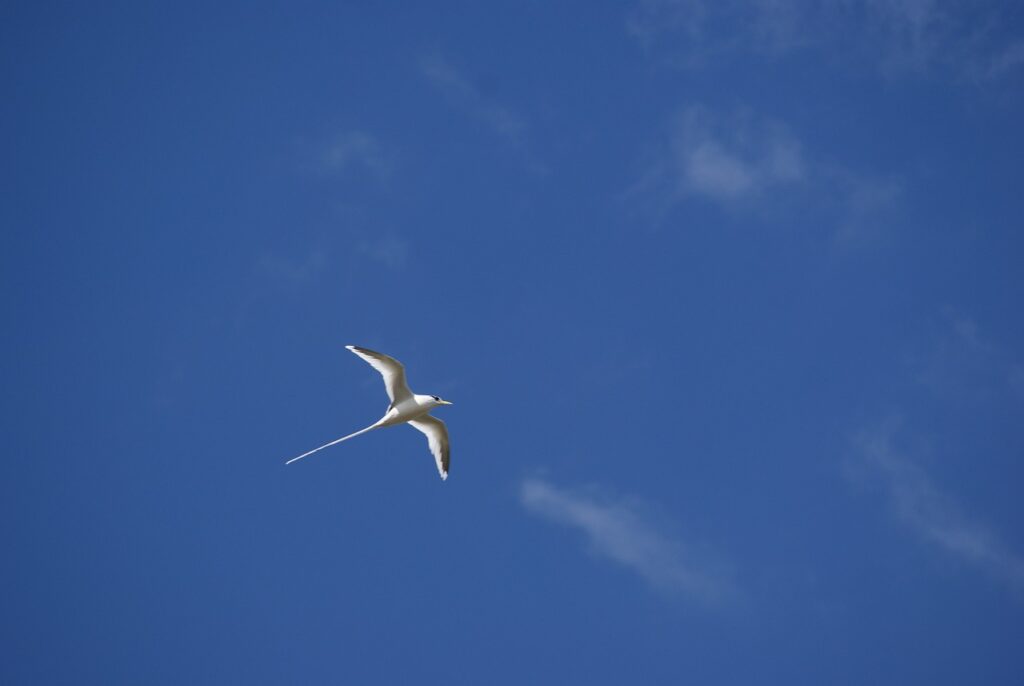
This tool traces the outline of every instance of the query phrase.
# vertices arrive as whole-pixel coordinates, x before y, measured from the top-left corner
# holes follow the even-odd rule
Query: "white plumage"
[[[289,460],[286,464],[294,462],[318,451],[375,429],[406,423],[426,435],[429,448],[434,457],[441,478],[446,479],[448,474],[450,450],[447,426],[440,420],[428,414],[433,408],[453,403],[431,395],[419,395],[412,393],[407,384],[404,366],[392,357],[364,348],[348,345],[348,349],[368,363],[382,375],[391,404],[383,417],[371,426],[333,441]]]

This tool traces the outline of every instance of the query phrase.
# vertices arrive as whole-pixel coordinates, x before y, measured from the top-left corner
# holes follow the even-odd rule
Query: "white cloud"
[[[393,167],[393,156],[384,148],[376,137],[364,131],[354,130],[338,134],[325,145],[321,154],[322,165],[325,170],[334,172],[361,171],[367,172],[379,178],[383,178],[389,175]]]
[[[683,66],[693,67],[721,54],[744,49],[762,53],[781,53],[803,46],[814,40],[813,34],[809,34],[807,15],[816,11],[807,5],[778,0],[640,0],[626,19],[626,30],[649,50],[663,43],[669,44],[673,61]]]
[[[967,436],[989,436],[1016,437],[1020,431],[1014,420],[1024,388],[1024,369],[1010,353],[985,335],[982,327],[969,315],[946,308],[937,333],[930,336],[923,353],[911,354],[907,359],[912,378],[914,414],[938,408],[944,421],[933,422],[927,433],[918,434],[902,428],[900,421],[891,420],[863,432],[856,439],[856,457],[848,464],[850,477],[868,477],[888,495],[888,501],[900,521],[924,540],[953,557],[975,566],[1019,592],[1024,590],[1024,558],[988,527],[967,513],[936,484],[906,445],[956,445]],[[1006,463],[1006,454],[985,455],[988,450],[998,451],[1007,441],[998,439],[969,457],[973,468],[981,475],[992,472],[989,478],[1000,479],[997,470]]]
[[[804,177],[804,160],[799,143],[780,126],[771,124],[754,124],[746,117],[738,116],[729,121],[718,118],[704,107],[694,106],[684,110],[677,118],[671,133],[671,145],[679,192],[705,195],[717,200],[728,201],[759,193],[772,188],[799,183]]]
[[[1010,403],[1013,396],[1021,397],[1021,364],[1013,351],[1005,348],[987,337],[973,318],[948,307],[944,312],[942,329],[922,351],[913,356],[917,381],[937,397],[952,399],[959,403],[976,404],[986,402]]]
[[[626,193],[626,197],[662,218],[673,206],[693,197],[704,198],[728,210],[751,212],[783,219],[797,208],[806,221],[827,226],[836,238],[848,242],[884,222],[884,217],[896,206],[903,186],[892,178],[874,178],[810,156],[803,145],[784,124],[741,111],[723,114],[700,105],[691,105],[683,109],[673,118],[666,138],[640,178]]]
[[[607,558],[635,572],[652,586],[662,592],[683,594],[707,603],[723,602],[735,593],[729,579],[705,560],[699,561],[694,553],[678,541],[662,532],[641,513],[641,508],[636,501],[613,501],[592,495],[561,489],[543,480],[534,478],[522,481],[520,492],[521,503],[527,511],[551,521],[577,529],[585,534],[594,554]]]
[[[976,566],[1009,585],[1015,592],[1024,589],[1024,559],[1010,550],[1002,540],[987,528],[965,515],[950,498],[939,490],[925,472],[893,447],[893,427],[889,425],[862,434],[858,441],[861,462],[859,466],[882,484],[897,517],[911,530],[946,553]]]
[[[523,117],[488,97],[462,73],[440,56],[433,55],[420,59],[420,70],[426,79],[474,117],[482,122],[497,134],[518,145],[524,144],[527,125]]]
[[[819,171],[818,176],[822,185],[820,189],[834,205],[838,216],[835,236],[838,242],[850,244],[863,237],[873,235],[892,222],[891,217],[904,191],[904,184],[900,179],[892,177],[873,177],[857,173],[841,167],[824,165]]]
[[[815,50],[871,62],[890,75],[920,72],[940,67],[971,78],[997,78],[1024,63],[1024,49],[1018,36],[1007,35],[1007,8],[1003,2],[968,0],[825,0],[821,2],[793,2],[785,0],[640,0],[626,19],[626,30],[648,50],[663,50],[672,62],[690,69],[731,54],[750,53],[760,56],[777,56],[800,50]]]

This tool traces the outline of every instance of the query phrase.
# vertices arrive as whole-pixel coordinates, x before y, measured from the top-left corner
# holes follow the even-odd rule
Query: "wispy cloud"
[[[353,130],[337,134],[324,145],[320,154],[321,165],[324,170],[332,172],[343,172],[358,171],[371,174],[379,178],[387,177],[393,169],[394,157],[374,135],[364,131]]]
[[[798,50],[818,50],[871,62],[890,75],[920,72],[940,67],[972,79],[1000,77],[1023,63],[1020,37],[1007,34],[1006,3],[926,0],[834,0],[822,2],[790,2],[779,0],[640,0],[626,18],[626,30],[648,50],[662,50],[673,63],[690,68],[733,54],[751,53],[761,56],[783,55]]]
[[[541,479],[532,478],[522,481],[520,489],[520,502],[528,512],[559,524],[577,529],[585,535],[594,554],[611,560],[633,571],[657,590],[673,594],[680,593],[703,602],[716,603],[724,601],[733,596],[735,591],[729,577],[716,566],[698,557],[691,549],[662,531],[642,513],[643,507],[635,500],[614,500],[599,497],[593,494],[561,489]]]
[[[939,489],[924,471],[893,446],[894,425],[890,422],[884,426],[862,433],[857,442],[860,461],[852,466],[851,474],[872,477],[882,486],[896,515],[902,523],[922,538],[944,552],[982,569],[994,577],[1006,583],[1015,591],[1024,590],[1024,559],[1009,549],[1001,539],[986,527],[964,514],[954,501]]]
[[[759,212],[799,201],[802,212],[810,212],[830,222],[836,236],[848,240],[894,206],[901,192],[901,184],[892,179],[871,177],[812,157],[787,126],[780,122],[754,116],[746,111],[720,113],[698,104],[683,108],[672,120],[666,136],[640,178],[626,193],[627,197],[654,208],[656,215],[665,215],[674,205],[691,197],[704,198],[728,210]]]
[[[886,226],[892,224],[892,216],[899,205],[904,192],[904,182],[900,178],[892,176],[873,176],[859,173],[837,165],[822,165],[819,170],[818,181],[818,190],[825,193],[835,215],[836,227],[834,235],[838,243],[849,245],[865,237],[873,236]]]
[[[626,19],[626,31],[650,50],[666,42],[670,47],[670,59],[683,66],[694,67],[720,54],[741,50],[751,50],[761,53],[782,53],[807,44],[813,39],[806,31],[808,6],[788,2],[739,0],[639,0]]]
[[[525,118],[505,106],[494,101],[486,95],[467,77],[441,56],[432,55],[421,58],[419,67],[421,72],[427,80],[469,114],[483,123],[494,132],[516,145],[524,145],[527,129],[527,124]]]
[[[987,336],[974,318],[962,312],[948,308],[944,311],[940,331],[923,351],[913,356],[916,380],[936,396],[956,398],[960,402],[1006,401],[1013,397],[1024,397],[1020,381],[1023,367],[1012,351],[1005,349]]]
[[[705,195],[717,200],[728,201],[757,194],[776,187],[797,184],[803,180],[805,164],[800,144],[779,125],[766,122],[752,122],[741,114],[724,123],[703,106],[693,106],[684,110],[678,115],[672,128],[670,145],[679,192]]]
[[[984,354],[990,354],[993,350],[993,346],[988,342],[981,339],[977,323],[971,318],[963,315],[954,314],[951,312],[947,315],[950,317],[952,328],[959,340],[963,343],[972,351]]]

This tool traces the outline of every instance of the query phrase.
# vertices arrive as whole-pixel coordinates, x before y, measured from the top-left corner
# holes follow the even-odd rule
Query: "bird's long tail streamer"
[[[361,430],[328,443],[303,454],[289,460],[285,463],[286,465],[308,456],[321,450],[362,434],[379,427],[377,423]]]

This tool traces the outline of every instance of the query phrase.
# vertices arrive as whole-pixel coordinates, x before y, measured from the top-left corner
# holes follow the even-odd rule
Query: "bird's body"
[[[433,408],[438,406],[433,396],[425,395],[412,395],[411,397],[397,403],[393,403],[379,422],[380,426],[391,426],[407,422],[429,412]]]
[[[375,429],[407,423],[427,436],[429,448],[435,459],[441,478],[447,479],[450,452],[447,428],[442,421],[428,414],[432,409],[451,403],[436,396],[413,394],[406,383],[404,367],[394,358],[360,347],[349,345],[348,349],[368,363],[383,376],[387,392],[391,402],[383,417],[371,426],[336,440],[289,460],[287,465],[318,451]]]

